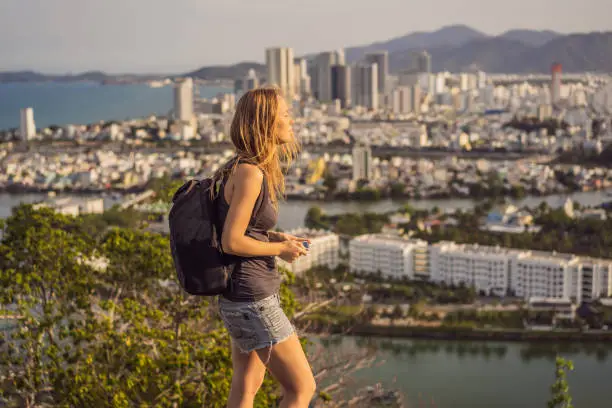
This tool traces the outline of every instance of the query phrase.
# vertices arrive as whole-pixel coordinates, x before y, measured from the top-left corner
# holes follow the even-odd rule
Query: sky
[[[432,31],[450,24],[464,24],[489,34],[499,34],[513,28],[549,29],[563,33],[599,31],[612,31],[612,0],[420,0],[99,0],[0,0],[0,71],[30,70],[56,74],[99,70],[111,73],[180,73],[196,69],[202,66],[231,64],[242,61],[264,61],[265,47],[290,46],[297,55],[381,41],[416,31]]]

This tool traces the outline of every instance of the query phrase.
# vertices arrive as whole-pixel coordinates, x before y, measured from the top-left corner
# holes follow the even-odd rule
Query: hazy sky
[[[322,50],[370,43],[402,35],[416,30],[430,31],[449,24],[465,24],[490,34],[499,34],[510,28],[550,29],[565,33],[612,30],[612,0],[312,0],[0,0],[0,71],[30,69],[47,73],[79,72],[93,69],[111,72],[156,72],[173,73],[194,69],[204,65],[225,64],[247,60],[264,62],[264,47],[285,45],[293,47],[297,55]]]

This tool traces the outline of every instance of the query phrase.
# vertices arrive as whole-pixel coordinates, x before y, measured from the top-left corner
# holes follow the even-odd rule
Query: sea
[[[119,120],[157,115],[167,115],[173,107],[173,89],[171,85],[157,88],[150,87],[146,84],[130,84],[104,85],[94,82],[61,83],[51,82],[42,83],[0,83],[0,130],[15,128],[20,126],[20,109],[27,107],[32,107],[37,128],[53,125],[80,124],[88,124],[100,121]],[[232,89],[221,87],[203,86],[199,89],[201,98],[211,98],[220,93],[228,93]]]

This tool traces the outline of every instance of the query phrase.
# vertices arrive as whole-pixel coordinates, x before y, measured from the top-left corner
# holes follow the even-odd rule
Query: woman
[[[283,387],[282,408],[300,408],[308,406],[316,387],[311,369],[292,325],[281,308],[278,294],[281,278],[275,264],[275,256],[290,262],[307,253],[303,243],[304,239],[271,231],[277,220],[278,199],[284,192],[284,178],[281,167],[283,163],[289,163],[297,151],[297,144],[292,129],[292,121],[287,104],[277,89],[257,89],[248,92],[239,100],[230,130],[230,136],[237,152],[236,157],[220,170],[216,177],[220,182],[218,206],[219,222],[223,225],[221,244],[224,252],[237,260],[231,279],[231,288],[219,300],[220,315],[232,338],[233,375],[228,403],[229,408],[252,407],[255,396],[263,381],[267,367]]]

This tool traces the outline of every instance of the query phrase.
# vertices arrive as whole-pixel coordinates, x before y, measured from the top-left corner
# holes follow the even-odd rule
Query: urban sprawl
[[[65,125],[36,129],[32,108],[21,110],[21,128],[0,132],[0,189],[19,191],[132,191],[144,187],[150,180],[163,177],[186,178],[210,174],[232,155],[229,128],[236,99],[244,92],[266,84],[277,86],[292,104],[296,134],[304,149],[287,176],[288,196],[313,199],[403,197],[466,197],[564,193],[612,187],[612,170],[604,164],[586,163],[606,152],[612,140],[610,121],[610,95],[612,91],[608,76],[589,74],[563,74],[561,65],[551,62],[551,75],[494,75],[475,70],[461,73],[431,72],[431,57],[426,51],[414,53],[404,70],[390,74],[387,51],[367,54],[358,63],[347,64],[342,50],[321,53],[310,58],[294,58],[292,48],[270,48],[266,50],[267,78],[258,78],[254,71],[235,81],[234,89],[211,100],[198,97],[199,80],[185,77],[174,81],[174,114],[84,125]],[[579,302],[612,296],[612,262],[572,255],[457,244],[448,241],[432,245],[394,233],[353,237],[349,245],[350,271],[398,279],[426,279],[451,285],[464,284],[491,295]],[[337,266],[340,237],[329,231],[296,231],[314,236],[311,253],[290,267],[298,274],[316,265]],[[87,205],[71,205],[68,213],[87,212]],[[60,149],[52,149],[46,141],[64,143]],[[556,160],[565,155],[575,161]]]

